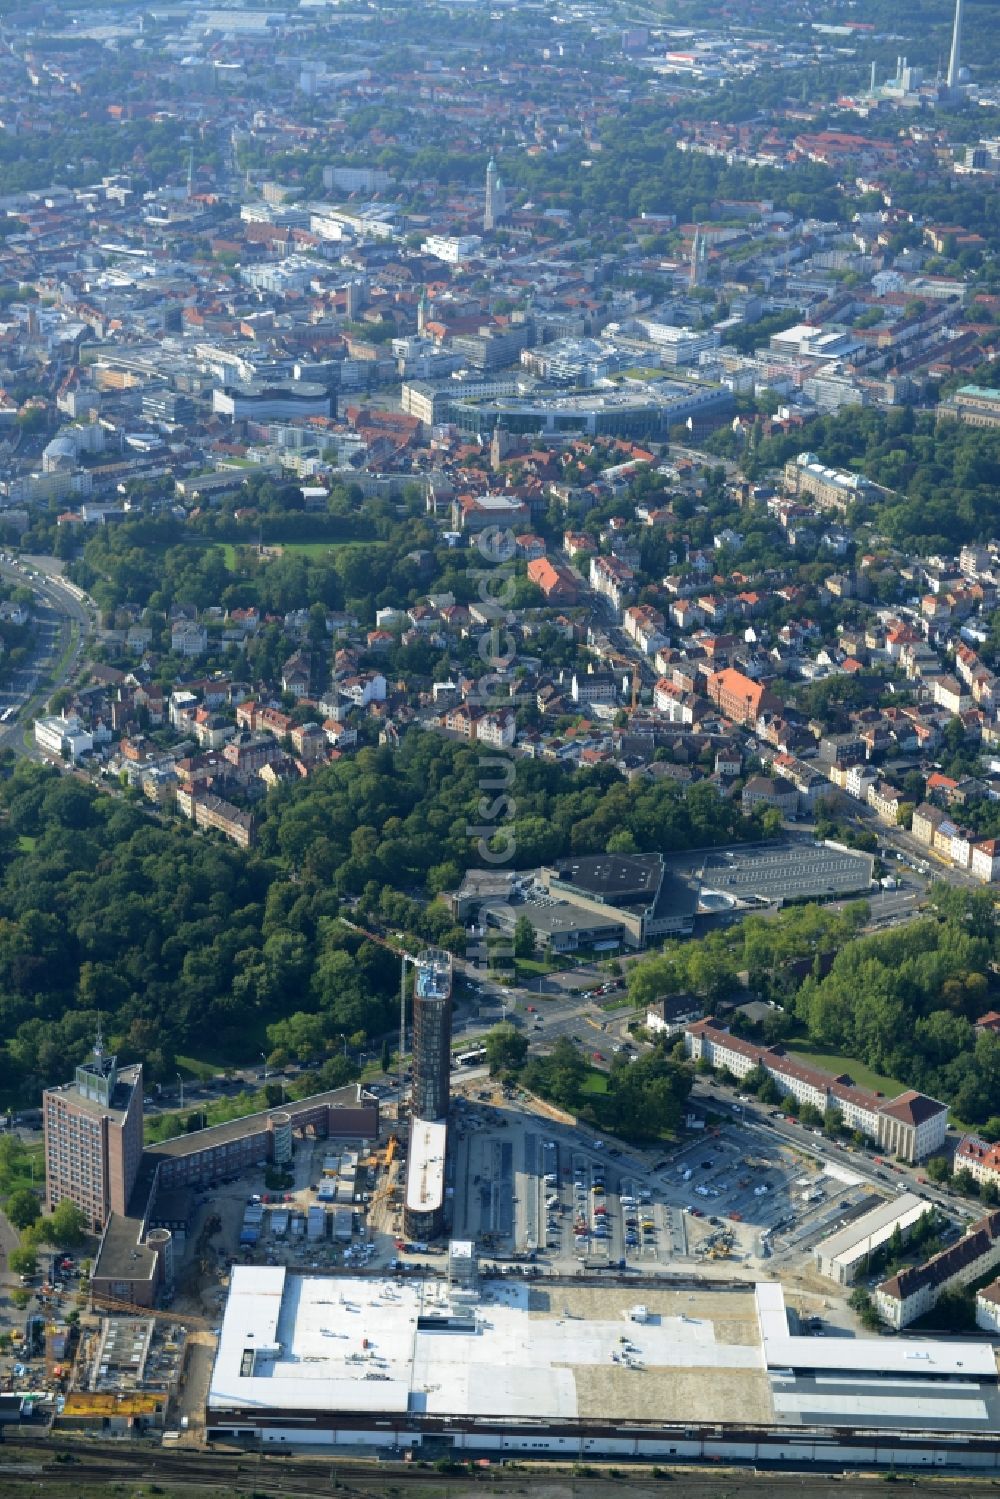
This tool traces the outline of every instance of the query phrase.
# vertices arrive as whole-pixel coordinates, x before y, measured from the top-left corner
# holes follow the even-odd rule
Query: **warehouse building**
[[[687,1292],[643,1288],[643,1305],[632,1305],[626,1288],[608,1284],[598,1316],[576,1304],[572,1287],[561,1287],[550,1308],[524,1283],[453,1274],[450,1284],[438,1279],[323,1276],[274,1267],[236,1266],[233,1275],[205,1409],[208,1439],[254,1441],[269,1449],[324,1445],[417,1450],[430,1442],[470,1457],[491,1454],[773,1459],[823,1463],[853,1456],[866,1464],[943,1461],[921,1449],[960,1441],[963,1464],[977,1435],[988,1445],[983,1465],[996,1466],[997,1372],[990,1346],[969,1341],[818,1338],[791,1333],[781,1285],[720,1289],[702,1296],[695,1316]]]
[[[775,1422],[818,1422],[866,1428],[916,1428],[923,1431],[988,1430],[998,1417],[997,1364],[993,1350],[988,1344],[950,1339],[820,1338],[791,1333],[782,1284],[762,1283],[755,1288],[761,1343],[772,1389]]]
[[[820,1273],[844,1286],[852,1285],[857,1275],[869,1261],[872,1254],[888,1241],[898,1229],[904,1239],[928,1209],[927,1201],[911,1193],[905,1193],[883,1202],[845,1227],[830,1235],[814,1247],[813,1256]]]

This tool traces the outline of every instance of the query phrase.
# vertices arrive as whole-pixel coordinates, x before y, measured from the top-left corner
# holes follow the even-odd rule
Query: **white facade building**
[[[438,235],[430,235],[421,244],[421,253],[431,256],[448,264],[460,265],[479,254],[482,244],[482,237],[475,235],[449,236]]]

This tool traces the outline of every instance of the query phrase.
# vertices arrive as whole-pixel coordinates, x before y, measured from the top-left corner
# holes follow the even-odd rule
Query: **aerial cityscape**
[[[0,1495],[460,1495],[480,1486],[564,1497],[676,1485],[678,1495],[876,1495],[887,1481],[972,1496],[1000,1481],[1000,53],[995,0],[602,0],[547,7],[530,0],[29,0],[0,19]]]

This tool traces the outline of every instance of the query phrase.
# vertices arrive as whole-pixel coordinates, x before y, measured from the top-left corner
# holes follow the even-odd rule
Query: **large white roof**
[[[406,1193],[406,1206],[413,1212],[430,1212],[440,1207],[443,1200],[446,1139],[446,1122],[413,1119],[411,1123]]]
[[[997,1362],[991,1345],[978,1342],[937,1339],[915,1339],[815,1337],[793,1336],[789,1334],[783,1287],[778,1283],[759,1283],[756,1288],[757,1311],[767,1370],[813,1370],[817,1372],[871,1372],[928,1378],[959,1377],[997,1381]]]
[[[897,1226],[903,1231],[913,1226],[928,1208],[928,1203],[915,1194],[906,1192],[879,1205],[820,1242],[814,1251],[817,1258],[837,1260],[849,1265],[873,1251],[889,1239]]]
[[[611,1367],[625,1333],[646,1368],[717,1369],[763,1372],[760,1347],[717,1342],[713,1323],[700,1318],[664,1315],[642,1325],[628,1321],[629,1298],[623,1287],[619,1306],[611,1296],[605,1321],[530,1315],[528,1286],[486,1281],[477,1299],[451,1294],[443,1282],[304,1275],[283,1269],[236,1266],[207,1403],[214,1413],[242,1407],[358,1412],[392,1412],[556,1419],[580,1416],[575,1369]]]

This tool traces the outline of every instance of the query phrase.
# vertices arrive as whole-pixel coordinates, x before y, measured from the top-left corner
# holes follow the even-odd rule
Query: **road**
[[[47,698],[72,679],[79,667],[87,637],[95,618],[95,606],[76,597],[58,575],[58,564],[54,558],[26,558],[14,560],[0,560],[0,575],[6,581],[31,589],[34,595],[33,618],[35,630],[31,656],[26,664],[12,672],[9,686],[0,692],[0,711],[14,707],[18,712],[0,727],[0,748],[40,758],[34,750],[27,747],[24,738],[24,720],[38,710]],[[76,635],[72,650],[68,651],[75,627]]]
[[[680,457],[712,469],[723,467],[728,478],[738,471],[738,465],[732,461],[672,442],[669,447],[668,462]]]

